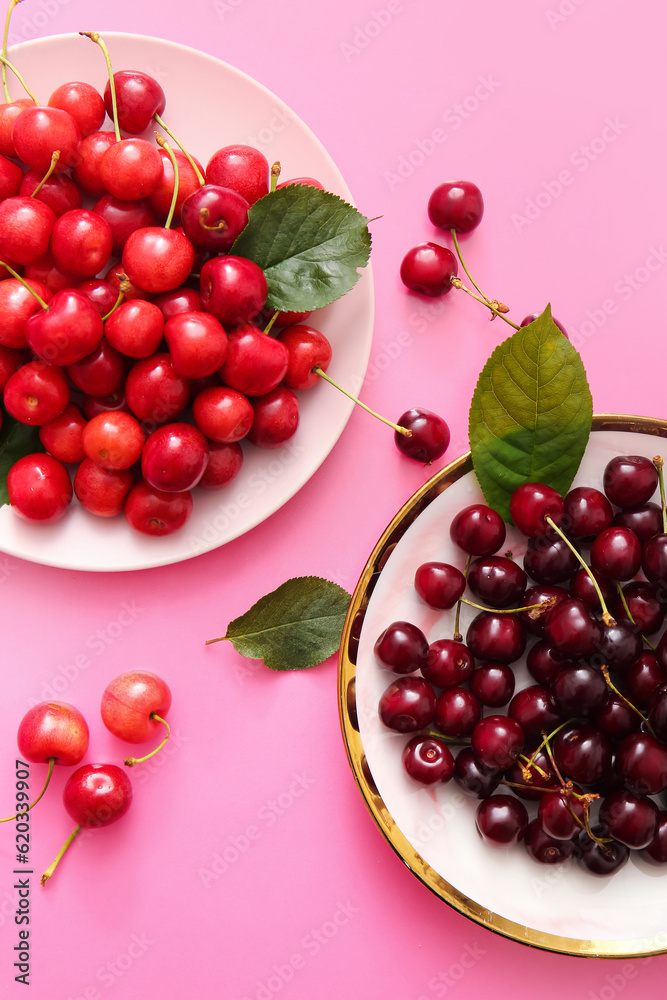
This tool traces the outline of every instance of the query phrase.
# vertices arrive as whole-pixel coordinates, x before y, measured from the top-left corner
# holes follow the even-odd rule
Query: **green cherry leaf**
[[[345,620],[351,595],[335,583],[315,576],[307,576],[290,579],[255,603],[247,612],[230,623],[222,639],[229,640],[237,651],[247,657],[263,660],[268,668],[279,671],[304,669],[321,663],[339,649]]]
[[[532,324],[520,329],[496,348],[482,370],[471,403],[469,419],[470,444],[475,472],[486,501],[510,522],[509,503],[513,490],[523,482],[542,482],[565,494],[573,481],[588,441],[592,420],[592,399],[583,364],[578,352],[554,324],[549,306]]]
[[[349,291],[359,278],[358,269],[368,264],[371,241],[366,218],[355,208],[336,195],[307,185],[290,185],[265,195],[251,207],[247,226],[238,237],[230,252],[251,259],[264,271],[268,285],[267,305],[277,310],[294,311],[310,311],[328,305]]]
[[[16,461],[26,455],[45,451],[39,437],[39,428],[23,424],[3,412],[3,423],[0,435],[0,504],[9,504],[9,498],[7,490],[7,474]]]

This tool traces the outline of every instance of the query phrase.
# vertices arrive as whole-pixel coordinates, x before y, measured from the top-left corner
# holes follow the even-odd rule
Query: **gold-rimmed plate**
[[[587,957],[636,957],[667,952],[667,866],[652,866],[634,851],[623,868],[609,878],[594,877],[573,862],[555,866],[536,864],[520,846],[506,851],[489,848],[476,834],[474,819],[477,802],[465,796],[453,782],[433,789],[416,784],[403,771],[400,756],[407,737],[388,731],[379,720],[377,708],[380,696],[392,678],[376,661],[372,650],[377,637],[392,621],[410,620],[424,631],[429,641],[453,635],[453,612],[435,612],[418,599],[413,587],[414,571],[422,562],[433,559],[461,564],[461,554],[449,539],[449,525],[454,514],[468,504],[483,501],[468,453],[441,470],[402,507],[381,536],[368,561],[354,592],[344,631],[339,662],[339,706],[343,736],[351,768],[366,805],[386,840],[411,871],[434,893],[471,920],[517,942],[556,952]],[[628,415],[598,415],[574,485],[601,486],[604,467],[613,455],[642,454],[652,457],[666,448],[656,439],[667,438],[667,421]],[[521,559],[526,541],[510,526],[506,546]],[[524,664],[514,665],[518,688],[531,682]],[[461,632],[476,612],[464,608]]]

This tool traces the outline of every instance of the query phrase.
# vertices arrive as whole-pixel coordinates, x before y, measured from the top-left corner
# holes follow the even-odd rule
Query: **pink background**
[[[47,890],[32,889],[32,996],[49,1000],[202,996],[252,1000],[281,995],[292,998],[534,997],[560,1000],[565,982],[576,999],[652,996],[662,994],[667,957],[628,962],[592,962],[534,951],[482,930],[432,896],[394,856],[366,811],[349,771],[337,721],[335,658],[303,674],[280,675],[239,657],[227,643],[205,648],[204,639],[222,634],[228,622],[289,576],[318,573],[352,590],[375,541],[397,509],[432,472],[399,456],[386,429],[358,410],[326,463],[293,500],[260,527],[223,548],[170,568],[102,576],[51,569],[0,556],[5,720],[0,741],[4,812],[12,806],[16,725],[32,700],[58,695],[79,705],[91,724],[91,758],[119,760],[125,749],[103,729],[97,711],[101,690],[120,671],[140,665],[164,675],[173,690],[171,751],[135,774],[135,804],[123,823],[80,839]],[[401,257],[412,244],[436,237],[424,211],[430,192],[441,180],[463,176],[480,184],[487,205],[483,226],[466,242],[467,261],[485,289],[508,303],[516,320],[550,302],[583,354],[597,410],[664,416],[664,276],[667,211],[664,195],[664,13],[646,4],[632,10],[618,0],[535,0],[510,6],[485,0],[459,4],[434,0],[344,0],[320,6],[303,0],[194,0],[170,8],[156,0],[28,0],[15,10],[13,41],[83,29],[134,31],[184,42],[230,62],[273,90],[310,126],[335,158],[364,214],[383,217],[373,224],[377,314],[364,402],[394,418],[414,404],[433,408],[449,421],[453,443],[440,465],[467,449],[467,409],[479,369],[507,329],[461,295],[429,303],[405,292],[397,277]],[[0,996],[26,995],[13,981],[13,837],[7,829],[0,836]],[[31,857],[39,874],[72,828],[59,800],[66,774],[59,770],[49,795],[34,813]],[[199,114],[224,97],[202,92]],[[75,67],[63,66],[63,81],[76,77]],[[43,769],[32,766],[35,786]]]

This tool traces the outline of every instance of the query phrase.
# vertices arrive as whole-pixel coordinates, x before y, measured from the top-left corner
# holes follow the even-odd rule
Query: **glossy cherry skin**
[[[435,714],[435,725],[444,734],[451,737],[466,737],[470,736],[479,720],[481,715],[481,705],[475,695],[466,688],[455,687],[443,690],[437,698]]]
[[[473,671],[469,681],[470,690],[474,693],[484,706],[498,708],[508,703],[512,697],[515,687],[515,676],[510,666],[500,663],[488,662],[482,664]]]
[[[667,681],[667,667],[659,661],[655,653],[649,650],[643,650],[639,657],[627,668],[623,672],[623,680],[628,692],[628,697],[637,708],[644,709],[649,705],[653,693],[659,685]]]
[[[83,139],[79,147],[79,159],[72,172],[73,178],[77,185],[90,195],[98,198],[108,193],[105,185],[101,177],[101,165],[102,159],[108,149],[116,143],[115,133],[111,131],[101,131],[92,133]]]
[[[615,764],[617,771],[622,775],[626,788],[635,793],[651,795],[657,794],[667,788],[667,749],[663,743],[647,733],[638,732],[630,735],[622,742],[617,752]]]
[[[600,598],[591,578],[591,574],[595,580],[608,607],[617,599],[617,593],[614,583],[592,568],[585,569],[582,565],[572,576],[570,582],[570,592],[573,597],[583,602],[586,607],[593,613],[600,612],[601,608]]]
[[[552,748],[557,765],[564,776],[582,785],[594,785],[608,772],[612,762],[612,754],[608,739],[592,726],[581,723],[574,723],[559,731],[554,740]]]
[[[122,512],[125,499],[136,481],[132,470],[115,470],[105,469],[85,456],[78,467],[73,480],[74,493],[81,506],[96,516],[105,517],[114,517]]]
[[[214,386],[202,390],[195,398],[192,405],[193,418],[196,424],[208,439],[223,444],[233,443],[241,440],[248,434],[254,419],[254,411],[252,405],[245,395],[225,386]]]
[[[25,330],[28,344],[35,353],[46,362],[61,366],[74,364],[92,353],[101,343],[103,332],[103,323],[99,313],[85,295],[73,288],[66,288],[56,293],[48,304],[48,308],[36,312],[27,320]]]
[[[11,349],[0,344],[0,391],[4,390],[5,385],[11,376],[21,367],[29,361],[30,356],[28,350]]]
[[[164,326],[164,334],[170,353],[174,370],[177,375],[188,378],[202,378],[217,372],[224,364],[228,351],[228,338],[222,325],[214,316],[202,311],[179,314],[168,319]]]
[[[157,425],[164,424],[178,415],[188,403],[190,395],[190,381],[175,374],[169,353],[158,353],[148,358],[137,361],[128,374],[126,381],[127,402],[133,413],[142,421],[149,421]]]
[[[530,766],[521,760],[517,760],[505,773],[507,780],[512,782],[512,786],[516,795],[527,801],[539,801],[545,789],[559,787],[559,781],[554,771],[552,763],[544,750],[526,747],[525,756],[532,762]]]
[[[198,484],[198,489],[213,491],[222,489],[235,479],[243,465],[244,454],[241,447],[238,443],[221,443],[209,440],[209,459],[203,475]]]
[[[247,224],[249,206],[245,198],[232,189],[211,184],[207,184],[190,193],[181,205],[181,221],[185,234],[195,246],[215,251],[217,253],[228,251]]]
[[[471,747],[467,746],[461,749],[455,759],[454,780],[463,793],[469,797],[482,799],[492,794],[499,783],[503,772],[489,770],[481,766],[476,759]]]
[[[421,666],[422,675],[435,686],[443,688],[453,688],[462,685],[472,676],[475,664],[473,656],[463,643],[450,639],[440,639],[432,643],[429,647],[425,661]]]
[[[154,114],[162,115],[166,105],[166,99],[163,89],[155,79],[144,72],[133,70],[114,71],[113,77],[116,94],[118,124],[123,131],[136,136],[145,131],[151,123]],[[113,118],[113,104],[110,83],[107,82],[104,92],[104,103],[108,117]]]
[[[613,518],[613,525],[631,529],[637,536],[642,546],[654,535],[661,533],[662,529],[662,514],[661,507],[651,501],[638,506],[622,509],[616,512]]]
[[[24,109],[16,118],[12,131],[12,138],[18,158],[43,175],[49,169],[54,151],[59,149],[60,155],[53,172],[58,173],[76,165],[79,157],[78,150],[81,139],[81,133],[77,124],[71,115],[58,108],[32,106]]]
[[[125,201],[117,198],[110,194],[106,194],[96,202],[93,208],[93,212],[101,217],[108,224],[112,237],[112,252],[115,256],[120,257],[129,236],[138,229],[156,226],[157,222],[156,215],[145,200]]]
[[[405,621],[396,621],[388,626],[377,639],[374,645],[374,651],[377,661],[385,668],[399,674],[407,674],[412,673],[425,665],[429,650],[429,644],[424,634],[417,626]]]
[[[597,572],[611,580],[620,581],[630,580],[638,573],[641,564],[642,550],[638,537],[629,529],[621,527],[611,527],[602,531],[595,539],[591,548],[591,565]]]
[[[175,230],[158,227],[146,227],[135,231],[128,237],[123,250],[122,265],[130,281],[140,289],[150,293],[163,293],[181,286],[192,270],[194,259],[194,251],[190,242],[186,237]]]
[[[8,348],[19,349],[27,347],[25,327],[28,318],[41,309],[41,305],[32,293],[18,279],[8,278],[0,281],[0,345]],[[51,291],[41,282],[30,279],[27,283],[42,299],[48,303],[52,296]]]
[[[394,431],[394,441],[397,447],[402,453],[419,462],[430,463],[445,453],[450,441],[450,431],[446,422],[438,415],[424,408],[415,407],[407,411],[400,416],[397,422],[399,426],[407,429],[411,432],[410,436]]]
[[[433,298],[448,293],[452,288],[451,279],[458,275],[458,264],[455,256],[449,249],[427,241],[414,247],[404,256],[400,266],[400,276],[403,284],[411,290]]]
[[[88,748],[89,734],[87,723],[79,710],[70,704],[59,702],[43,702],[29,709],[19,724],[17,739],[19,752],[24,760],[36,763],[46,762],[53,758],[59,764],[70,766],[77,764],[82,760]]]
[[[101,713],[104,724],[108,730],[120,739],[133,744],[143,743],[154,738],[165,731],[163,725],[151,717],[153,713],[163,718],[168,713],[172,700],[171,692],[165,681],[151,672],[142,670],[132,670],[119,675],[108,684],[103,693],[101,703]]]
[[[123,411],[112,411],[94,416],[85,427],[83,433],[83,447],[87,457],[105,469],[118,470],[129,469],[140,458],[145,440],[144,430],[134,416]]]
[[[132,787],[127,772],[114,764],[86,764],[77,769],[69,778],[63,790],[63,803],[67,812],[79,826],[90,829],[107,826],[117,821],[125,815],[132,802]]]
[[[82,197],[79,189],[67,174],[54,174],[45,181],[43,175],[37,171],[29,170],[22,179],[19,192],[20,196],[33,196],[43,202],[47,204],[58,217],[71,210],[81,209]]]
[[[154,431],[146,440],[141,456],[141,467],[143,477],[154,489],[169,493],[182,492],[192,489],[199,481],[205,469],[208,458],[208,449],[206,439],[199,429],[188,423],[179,422],[165,425]]]
[[[635,626],[626,621],[621,620],[612,626],[601,626],[596,644],[596,653],[591,660],[597,667],[605,663],[611,668],[620,671],[627,669],[640,656],[642,649],[642,639]]]
[[[658,816],[658,821],[654,837],[650,845],[642,851],[642,857],[646,860],[654,864],[664,864],[667,860],[667,811],[659,811]]]
[[[550,611],[545,626],[546,637],[558,651],[569,656],[585,656],[593,653],[598,645],[601,625],[593,618],[584,603],[575,599],[559,601]]]
[[[436,187],[429,198],[428,207],[428,215],[431,222],[439,228],[446,230],[454,229],[457,233],[468,233],[477,227],[481,221],[484,209],[483,199],[480,189],[470,181],[448,181]]]
[[[497,794],[482,800],[478,808],[476,816],[476,825],[478,832],[486,844],[495,847],[508,847],[520,842],[523,838],[528,826],[528,816],[526,808],[520,800],[512,796],[504,794]]]
[[[564,540],[560,537],[546,538],[529,538],[523,563],[525,570],[531,578],[541,585],[553,585],[565,582],[575,573],[580,564],[575,554]]]
[[[9,414],[22,423],[37,426],[41,426],[48,423],[63,412],[69,400],[69,387],[66,377],[60,368],[37,361],[22,365],[7,381],[4,389],[3,398],[5,408]]]
[[[35,102],[29,98],[22,98],[17,100],[0,104],[0,153],[7,157],[15,158],[17,155],[15,146],[12,138],[13,126],[18,115],[27,107],[35,107]]]
[[[7,490],[10,504],[16,513],[25,520],[45,524],[51,524],[61,519],[66,512],[72,499],[72,485],[66,468],[49,454],[29,454],[21,458],[11,467],[7,476]]]
[[[398,678],[390,684],[382,694],[379,704],[379,712],[383,725],[400,733],[415,732],[430,725],[434,718],[436,702],[435,694],[432,687],[423,678],[408,676]]]
[[[301,391],[312,387],[320,378],[319,374],[313,371],[316,366],[327,372],[332,356],[331,344],[325,336],[314,328],[302,324],[300,325],[287,325],[276,338],[288,349],[288,365],[282,382],[293,391]]]
[[[154,303],[160,310],[163,316],[165,321],[173,316],[182,313],[201,310],[201,298],[198,291],[192,288],[185,286],[167,292],[155,298]]]
[[[608,688],[602,672],[594,667],[583,663],[575,666],[563,666],[552,681],[550,687],[556,711],[564,719],[570,717],[589,717],[602,707],[607,698]]]
[[[212,155],[206,167],[206,179],[207,183],[229,188],[239,193],[251,206],[259,198],[267,194],[269,190],[269,165],[267,159],[258,149],[245,145],[237,144],[223,147]]]
[[[560,603],[570,598],[569,594],[563,587],[539,585],[527,589],[522,597],[523,607],[529,607],[551,602],[538,614],[534,608],[531,612],[525,611],[519,612],[519,617],[524,628],[528,633],[542,637],[546,636],[546,627],[553,609]]]
[[[81,462],[85,457],[82,441],[83,430],[87,421],[77,406],[69,402],[62,413],[46,424],[41,426],[39,432],[40,440],[45,449],[57,460],[66,464],[73,464]]]
[[[645,503],[650,500],[658,486],[658,473],[652,461],[644,456],[618,456],[613,458],[607,463],[603,475],[603,488],[610,501],[617,506],[623,508],[631,507]]]
[[[629,855],[629,848],[617,841],[612,841],[608,843],[600,843],[592,839],[583,829],[577,838],[577,844],[580,855],[580,863],[590,873],[600,876],[608,876],[615,873],[627,862]],[[598,837],[604,836],[604,828],[600,826],[595,826],[592,832]]]
[[[518,616],[511,614],[496,614],[488,612],[480,612],[472,621],[467,632],[466,643],[475,657],[481,659],[510,663],[520,658],[524,651],[526,642],[525,635]]]
[[[560,494],[550,486],[539,483],[524,483],[515,489],[510,500],[510,514],[515,525],[523,534],[530,538],[542,537],[554,531],[545,519],[549,516],[558,527],[561,523],[564,515],[564,501]]]
[[[0,154],[0,198],[4,199],[19,194],[20,189],[24,176],[23,172],[20,166],[8,158]]]
[[[481,765],[490,769],[499,770],[505,770],[516,761],[525,744],[525,734],[522,726],[513,718],[502,715],[489,715],[479,720],[472,731],[471,740],[471,745],[476,758]]]
[[[295,434],[299,423],[298,398],[287,387],[280,385],[265,395],[253,397],[252,403],[254,414],[253,423],[246,439],[257,447],[268,448],[277,448]]]
[[[46,252],[56,219],[56,215],[48,205],[38,199],[20,196],[16,196],[0,202],[0,259],[22,265],[28,264]]]
[[[48,100],[48,106],[58,108],[68,113],[75,121],[83,137],[97,131],[104,121],[106,112],[103,98],[96,89],[86,82],[72,81],[59,86],[53,91]]]
[[[606,797],[600,807],[599,820],[610,836],[631,849],[640,850],[648,846],[654,838],[658,823],[658,810],[654,803],[646,796],[639,796],[627,791],[618,791]]]
[[[139,359],[148,358],[156,352],[162,341],[164,332],[164,317],[157,305],[142,299],[135,299],[128,302],[123,302],[107,319],[105,325],[105,336],[110,344],[127,357]]]
[[[547,835],[557,840],[569,840],[583,828],[585,820],[585,810],[582,800],[571,792],[582,793],[575,785],[570,792],[564,789],[543,794],[540,800],[537,817],[541,827]]]
[[[121,200],[130,201],[146,198],[155,190],[162,176],[162,162],[157,148],[147,141],[140,138],[121,139],[108,148],[100,160],[100,178],[108,193]]]
[[[506,536],[506,528],[501,516],[493,509],[483,504],[473,504],[459,511],[452,520],[450,527],[450,539],[467,553],[476,556],[490,556],[497,552],[504,543]]]
[[[471,563],[467,578],[470,589],[482,602],[495,608],[507,608],[519,601],[525,592],[527,581],[526,573],[514,560],[499,556],[489,556],[478,559]]]
[[[542,732],[551,732],[557,725],[560,720],[560,715],[553,696],[549,690],[541,685],[529,685],[516,693],[512,699],[507,711],[508,717],[520,725],[527,741],[534,741],[539,739]]]
[[[534,860],[542,864],[560,864],[569,860],[575,853],[575,844],[569,840],[560,840],[550,837],[542,828],[537,818],[528,823],[524,836],[523,843],[527,853]]]
[[[164,536],[179,530],[190,518],[194,507],[191,492],[169,493],[157,490],[141,479],[130,491],[125,502],[125,516],[130,526],[141,533],[153,536]]]
[[[420,598],[432,608],[443,610],[452,608],[463,594],[466,586],[466,579],[459,569],[446,563],[431,561],[420,565],[417,569],[414,582],[416,591]]]
[[[213,258],[205,263],[200,272],[200,292],[203,310],[212,314],[225,326],[230,326],[248,323],[263,309],[268,293],[268,285],[263,271],[252,261],[232,255]]]
[[[448,746],[442,741],[430,736],[414,736],[406,745],[402,754],[402,764],[409,776],[422,784],[429,785],[448,782],[452,778],[454,771],[454,758]]]
[[[651,537],[643,546],[641,560],[641,567],[647,579],[654,584],[659,584],[661,588],[667,587],[667,534],[661,533]]]
[[[122,389],[125,380],[126,370],[126,362],[123,356],[103,338],[99,345],[93,352],[74,364],[67,366],[67,374],[75,386],[82,392],[92,396],[107,396]]]
[[[582,538],[592,535],[596,535],[601,531],[611,526],[613,515],[612,507],[605,495],[598,490],[590,487],[576,487],[568,492],[564,498],[564,514],[562,524],[562,528],[569,537],[576,538]]]

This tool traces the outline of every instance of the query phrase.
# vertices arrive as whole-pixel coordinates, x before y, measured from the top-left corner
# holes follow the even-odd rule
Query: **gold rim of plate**
[[[396,545],[421,512],[453,483],[474,469],[469,451],[439,471],[416,492],[397,513],[381,536],[369,558],[355,589],[344,627],[338,666],[338,690],[340,723],[350,766],[367,808],[391,847],[418,879],[438,897],[465,916],[492,931],[525,945],[559,953],[592,958],[628,958],[661,954],[667,952],[667,935],[659,934],[652,938],[632,940],[586,940],[549,934],[516,923],[493,912],[460,892],[426,863],[395,823],[377,788],[367,763],[357,721],[355,688],[357,651],[365,614],[378,577]],[[592,431],[633,431],[667,439],[667,421],[635,415],[598,414],[593,417]]]

